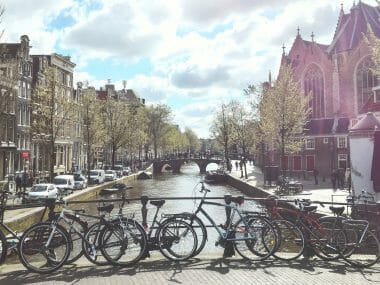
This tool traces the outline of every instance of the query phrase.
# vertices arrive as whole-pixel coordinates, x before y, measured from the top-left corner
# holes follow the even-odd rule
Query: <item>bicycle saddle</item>
[[[344,206],[338,207],[330,206],[329,208],[334,214],[339,216],[342,215],[345,209],[345,207]]]
[[[304,206],[302,210],[306,212],[310,212],[314,211],[319,207],[315,206]]]
[[[149,202],[151,203],[151,204],[155,206],[160,207],[165,203],[165,200],[153,200]]]
[[[109,204],[109,205],[98,206],[97,208],[99,212],[105,212],[109,213],[112,212],[112,211],[114,207],[114,205],[113,204]]]

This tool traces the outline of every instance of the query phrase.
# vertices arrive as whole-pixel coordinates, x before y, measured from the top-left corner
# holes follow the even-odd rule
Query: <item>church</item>
[[[342,5],[332,41],[328,45],[317,43],[312,33],[311,41],[303,39],[298,28],[294,43],[287,54],[283,46],[281,64],[290,64],[293,70],[294,80],[298,81],[305,94],[312,93],[312,98],[310,103],[311,113],[310,119],[305,128],[305,145],[301,152],[294,154],[287,155],[282,162],[284,168],[293,173],[302,173],[310,175],[315,169],[322,178],[329,179],[332,172],[338,169],[344,170],[350,167],[348,136],[349,129],[354,126],[356,122],[368,112],[373,112],[379,119],[380,115],[380,87],[377,79],[373,72],[374,63],[371,59],[371,51],[366,36],[371,29],[376,38],[380,38],[380,6],[373,7],[360,1],[354,4],[346,14]]]

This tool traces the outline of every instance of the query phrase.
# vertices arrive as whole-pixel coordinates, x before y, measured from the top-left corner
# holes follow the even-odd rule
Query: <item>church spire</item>
[[[284,42],[282,47],[283,51],[283,55],[285,55],[285,48],[286,48],[284,44]]]

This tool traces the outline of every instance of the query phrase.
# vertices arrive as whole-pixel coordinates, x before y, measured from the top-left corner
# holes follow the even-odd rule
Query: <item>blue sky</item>
[[[62,1],[40,0],[4,0],[0,2],[6,10],[1,26],[4,30],[2,41],[9,42],[18,42],[21,35],[28,35],[32,44],[31,54],[49,54],[55,52],[70,56],[76,65],[74,77],[74,81],[87,81],[91,86],[102,87],[109,78],[116,88],[121,89],[123,80],[127,80],[127,87],[132,89],[149,104],[165,103],[171,107],[174,121],[182,128],[190,127],[201,137],[205,138],[209,136],[209,128],[217,106],[232,99],[244,100],[243,90],[249,84],[258,84],[267,79],[269,70],[276,76],[281,56],[283,42],[288,52],[294,40],[299,25],[302,38],[309,40],[313,31],[317,42],[327,44],[331,42],[342,2],[346,14],[353,5],[353,0],[206,0],[163,0],[159,1],[141,0],[68,0]],[[371,5],[377,5],[375,0],[362,1]]]

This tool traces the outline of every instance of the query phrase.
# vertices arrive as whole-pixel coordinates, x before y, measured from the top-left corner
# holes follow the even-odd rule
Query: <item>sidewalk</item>
[[[318,207],[317,211],[324,214],[332,214],[328,207],[334,203],[346,203],[346,199],[349,194],[348,190],[342,189],[333,190],[330,180],[322,181],[318,181],[318,185],[315,185],[314,179],[307,180],[299,179],[298,181],[302,183],[303,187],[302,193],[295,195],[283,196],[280,198],[292,200],[297,199],[310,199],[311,201],[315,201],[324,202],[324,207],[319,204],[316,204]],[[266,192],[270,195],[276,195],[276,186],[270,187],[264,184],[264,176],[259,168],[251,164],[247,163],[247,173],[248,179],[241,178],[241,173],[240,169],[233,168],[230,175],[243,181]],[[233,166],[235,166],[235,161],[232,161]]]

